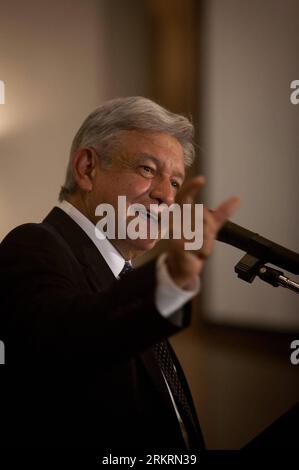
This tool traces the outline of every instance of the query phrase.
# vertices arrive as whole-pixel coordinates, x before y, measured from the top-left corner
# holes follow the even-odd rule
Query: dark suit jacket
[[[6,364],[1,371],[1,427],[0,446],[108,448],[183,449],[184,444],[176,416],[163,378],[151,350],[152,344],[179,331],[172,323],[161,316],[155,307],[154,296],[156,279],[154,261],[130,273],[118,282],[94,244],[80,227],[59,208],[54,208],[41,224],[25,224],[11,231],[0,245],[0,282],[1,296],[0,339],[5,342]],[[190,304],[184,307],[184,327],[190,323]],[[190,399],[190,392],[178,362],[174,355],[175,363]]]

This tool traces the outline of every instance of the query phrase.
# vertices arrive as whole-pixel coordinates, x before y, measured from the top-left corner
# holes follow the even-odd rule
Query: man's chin
[[[153,239],[147,238],[149,239],[137,239],[131,242],[132,246],[136,251],[137,252],[146,252],[154,248],[157,243],[160,240],[158,239]]]

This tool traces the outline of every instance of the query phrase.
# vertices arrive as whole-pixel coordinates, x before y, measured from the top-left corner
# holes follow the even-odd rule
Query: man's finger
[[[218,231],[221,227],[226,221],[229,218],[233,215],[238,208],[240,204],[240,198],[236,197],[231,197],[219,205],[213,212],[213,216],[217,226]]]
[[[200,175],[193,178],[187,181],[182,187],[178,194],[176,202],[181,203],[193,203],[196,195],[200,188],[205,184],[205,180],[204,176]]]

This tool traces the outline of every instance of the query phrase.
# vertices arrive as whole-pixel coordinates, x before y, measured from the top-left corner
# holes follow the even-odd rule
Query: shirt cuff
[[[182,320],[183,312],[179,309],[186,303],[199,293],[200,289],[200,280],[198,276],[195,281],[194,289],[188,291],[180,288],[173,280],[170,275],[167,268],[166,261],[167,253],[163,253],[158,258],[156,263],[157,283],[155,294],[155,302],[157,309],[162,316],[172,321],[179,326],[182,324]]]

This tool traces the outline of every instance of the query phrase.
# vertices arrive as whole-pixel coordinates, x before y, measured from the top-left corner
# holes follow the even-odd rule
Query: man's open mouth
[[[152,211],[146,210],[144,211],[140,211],[139,214],[141,216],[144,218],[146,218],[156,224],[158,224],[160,220],[160,214],[153,213]]]

